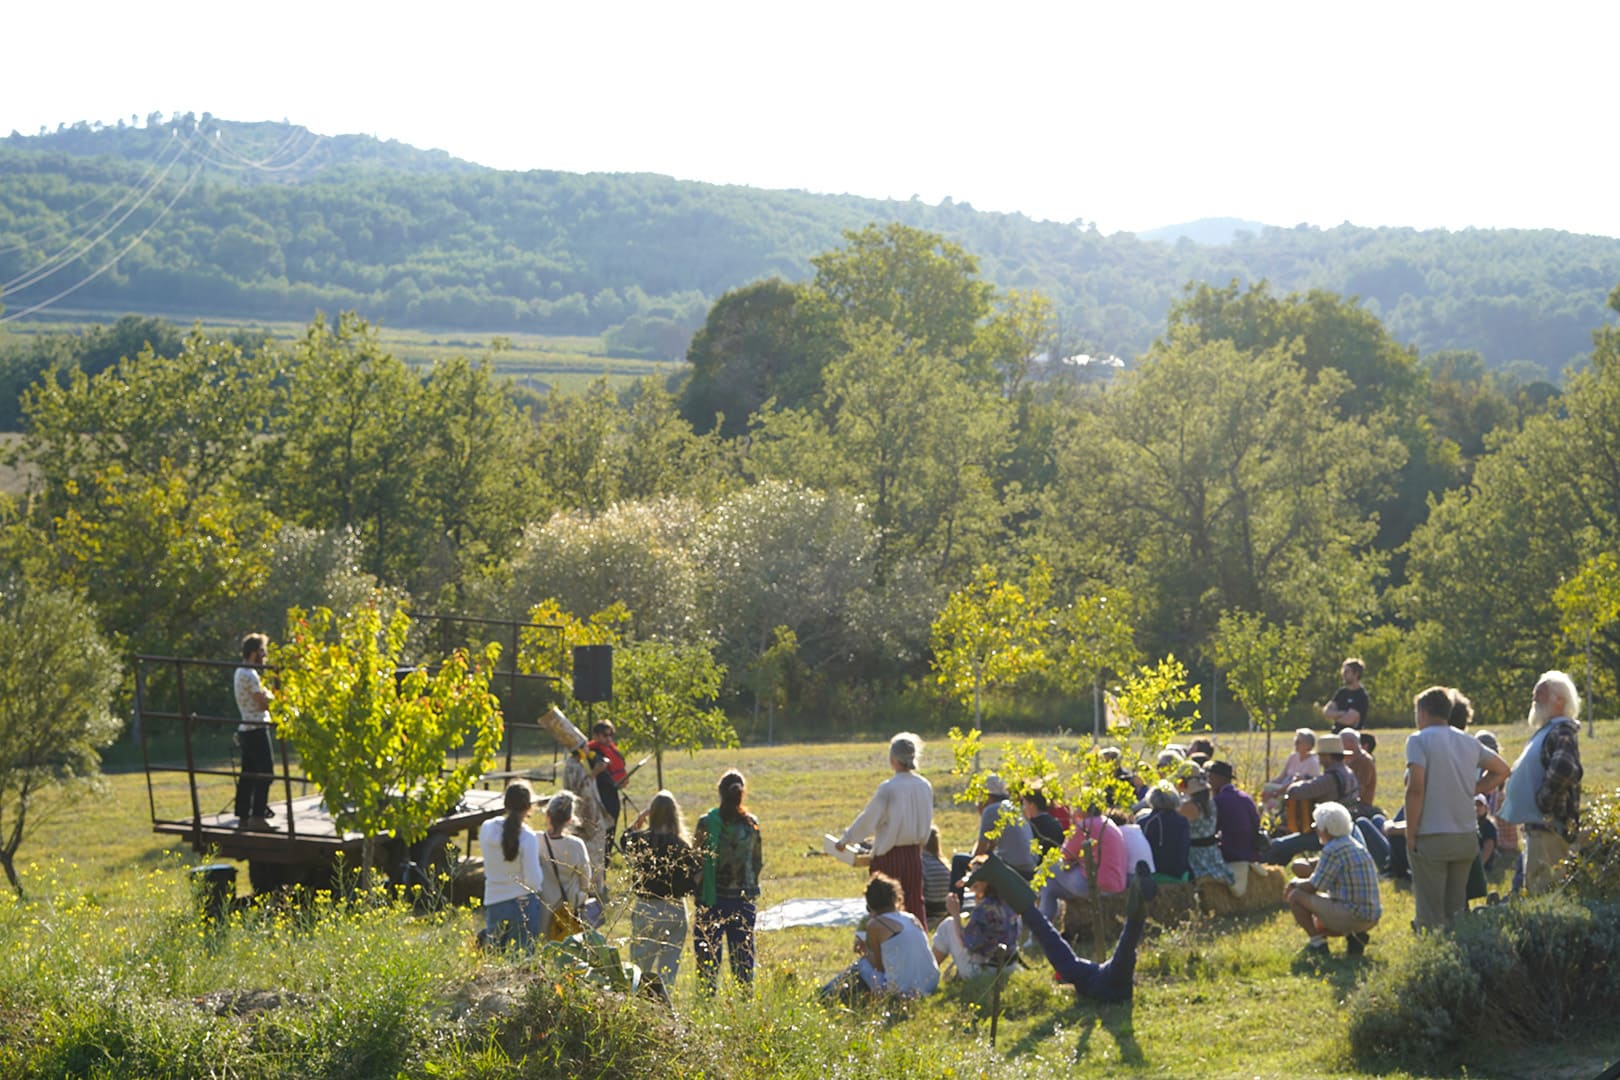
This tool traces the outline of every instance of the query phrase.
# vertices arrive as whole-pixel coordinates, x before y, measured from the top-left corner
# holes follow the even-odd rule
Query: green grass
[[[987,986],[954,982],[935,999],[889,1011],[830,1012],[812,1002],[814,989],[849,960],[848,929],[761,933],[759,992],[709,1005],[695,995],[689,949],[675,991],[678,1022],[643,1004],[595,998],[562,978],[473,951],[476,912],[415,916],[403,908],[250,913],[223,933],[209,932],[194,917],[184,870],[198,859],[149,832],[145,777],[130,771],[110,777],[111,797],[61,814],[22,851],[27,902],[0,897],[0,1068],[2,1075],[490,1076],[548,1075],[545,1061],[576,1075],[845,1076],[945,1077],[1016,1072],[1017,1076],[1356,1076],[1342,1005],[1360,983],[1413,949],[1410,894],[1387,888],[1384,920],[1365,959],[1301,963],[1302,936],[1282,912],[1152,928],[1140,956],[1136,1002],[1130,1008],[1086,1005],[1052,983],[1044,962],[1015,974],[1004,992],[997,1047],[988,1047]],[[749,748],[666,759],[664,779],[691,818],[713,803],[713,782],[726,766],[744,770],[767,845],[762,907],[793,897],[855,895],[862,875],[818,853],[821,833],[842,830],[884,774],[884,743],[866,742]],[[1620,1053],[1620,1035],[1607,1031],[1558,1047],[1476,1047],[1437,1075],[1590,1077]],[[924,771],[937,787],[936,816],[949,849],[971,844],[976,817],[950,797],[962,786],[942,770],[949,757],[943,739],[925,751]],[[456,1018],[455,1002],[513,981],[530,995],[517,1022],[498,1029]],[[214,991],[272,989],[297,995],[293,1003],[249,1021],[201,1010],[191,1002]],[[1585,741],[1588,791],[1620,784],[1620,737]],[[1386,807],[1398,797],[1401,732],[1390,730],[1379,754]],[[1223,737],[1223,752],[1240,762],[1255,755],[1246,737]],[[631,796],[642,805],[656,787],[651,763],[639,775]],[[629,929],[622,905],[610,909],[609,935]],[[1525,732],[1498,730],[1515,754]]]

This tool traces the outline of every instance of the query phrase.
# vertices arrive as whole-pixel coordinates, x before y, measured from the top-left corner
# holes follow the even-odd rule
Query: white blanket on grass
[[[822,927],[855,926],[866,914],[865,898],[856,897],[840,899],[792,899],[758,912],[755,929],[761,931],[803,926]]]

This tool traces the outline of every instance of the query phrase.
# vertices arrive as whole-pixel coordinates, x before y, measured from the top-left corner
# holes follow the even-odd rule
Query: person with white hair
[[[1579,823],[1581,784],[1583,774],[1578,743],[1580,696],[1571,678],[1561,671],[1547,671],[1537,680],[1528,722],[1536,729],[1513,767],[1498,817],[1522,828],[1525,889],[1531,893],[1547,890],[1553,882],[1553,871],[1568,854]]]
[[[923,741],[911,732],[900,732],[890,740],[888,758],[893,775],[881,783],[869,803],[845,831],[835,847],[841,851],[854,842],[872,839],[871,873],[886,873],[899,882],[904,905],[923,927],[927,927],[922,851],[932,827],[933,792],[930,782],[917,773]]]
[[[1331,800],[1314,807],[1313,824],[1323,847],[1310,878],[1296,877],[1285,886],[1284,899],[1297,923],[1309,936],[1306,954],[1325,958],[1331,952],[1326,938],[1333,936],[1347,937],[1347,955],[1361,955],[1368,943],[1370,930],[1378,924],[1382,911],[1378,872],[1371,855],[1352,835],[1352,819],[1347,807]]]

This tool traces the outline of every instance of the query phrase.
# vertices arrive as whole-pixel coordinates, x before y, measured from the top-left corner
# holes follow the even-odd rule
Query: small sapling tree
[[[970,585],[951,594],[932,626],[930,641],[937,681],[947,695],[973,708],[974,728],[982,727],[982,690],[994,686],[1012,686],[1025,676],[1045,669],[1050,662],[1044,645],[1051,618],[1047,609],[1051,588],[1050,568],[1038,558],[1024,584],[1001,579],[991,565],[981,565]]]
[[[477,657],[455,650],[434,672],[424,667],[402,668],[410,620],[400,609],[385,621],[374,602],[341,619],[326,608],[290,611],[286,643],[274,652],[282,683],[273,710],[283,736],[297,748],[303,767],[322,792],[337,829],[363,835],[360,888],[369,888],[380,840],[391,834],[408,843],[418,840],[435,820],[449,812],[494,761],[502,730],[500,707],[489,685],[500,646],[491,643]],[[451,750],[461,751],[455,767],[446,767]]]
[[[99,632],[91,608],[66,591],[11,584],[0,587],[0,866],[19,898],[24,892],[14,861],[23,842],[51,811],[71,805],[72,797],[100,785],[99,750],[113,742],[120,724],[108,708],[122,675],[114,652]]]
[[[617,655],[614,697],[607,707],[621,741],[629,750],[650,746],[656,758],[658,787],[663,788],[662,760],[665,747],[694,753],[705,746],[735,747],[738,743],[735,731],[722,710],[714,706],[726,669],[715,662],[707,643],[677,643],[653,640],[635,642],[621,648]]]
[[[1265,731],[1265,762],[1263,776],[1271,776],[1272,735],[1278,721],[1294,698],[1309,672],[1310,650],[1303,632],[1295,626],[1269,624],[1262,616],[1238,610],[1222,613],[1214,637],[1215,659],[1225,671],[1229,688],[1254,722]]]

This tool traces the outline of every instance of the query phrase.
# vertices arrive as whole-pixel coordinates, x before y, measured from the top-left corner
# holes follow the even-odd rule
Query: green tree
[[[0,589],[0,866],[19,898],[24,892],[16,867],[16,852],[42,822],[100,784],[99,751],[116,737],[121,723],[110,711],[111,699],[121,680],[120,664],[113,650],[100,633],[90,607],[65,590],[23,586],[14,581]]]
[[[936,681],[948,696],[972,707],[974,728],[982,728],[982,692],[991,687],[1014,687],[1023,677],[1041,672],[1051,663],[1046,643],[1049,635],[1051,578],[1049,569],[1038,559],[1023,583],[1003,579],[991,565],[981,565],[970,585],[951,594],[932,626],[931,643]]]
[[[1252,723],[1265,731],[1264,776],[1271,776],[1271,742],[1277,721],[1285,712],[1310,672],[1310,652],[1303,633],[1296,627],[1271,624],[1258,615],[1241,611],[1222,612],[1213,640],[1216,662],[1225,670],[1228,688],[1248,712]]]
[[[680,410],[693,428],[700,432],[715,430],[729,439],[745,432],[753,415],[772,399],[782,408],[811,408],[819,403],[822,372],[838,346],[831,312],[811,286],[770,278],[726,292],[710,309],[704,326],[694,335],[686,356],[692,372],[682,390]]]
[[[275,650],[274,661],[282,673],[277,713],[282,734],[297,750],[303,767],[322,792],[337,829],[364,835],[360,885],[367,890],[382,838],[391,834],[408,844],[421,838],[435,820],[448,813],[493,762],[501,737],[501,712],[489,683],[500,649],[493,643],[475,658],[457,649],[434,670],[415,665],[400,679],[411,619],[399,609],[385,623],[378,607],[371,603],[342,618],[325,609],[290,612],[285,643]],[[455,763],[446,761],[451,750],[459,751]]]
[[[1071,695],[1090,689],[1094,700],[1094,738],[1102,738],[1103,711],[1101,697],[1108,675],[1123,676],[1139,661],[1140,655],[1135,645],[1135,630],[1131,612],[1132,598],[1123,589],[1098,586],[1088,590],[1058,614],[1053,635],[1054,669],[1059,687]]]
[[[1376,611],[1376,583],[1386,558],[1372,546],[1378,523],[1368,518],[1356,496],[1388,480],[1403,451],[1375,420],[1345,425],[1334,406],[1350,384],[1329,368],[1310,378],[1292,359],[1292,346],[1246,355],[1226,341],[1205,342],[1178,330],[1104,395],[1097,396],[1058,441],[1056,481],[1045,494],[1034,548],[1074,575],[1076,552],[1099,550],[1143,608],[1143,632],[1151,652],[1168,645],[1205,651],[1219,610],[1239,608],[1303,628],[1312,642],[1344,641]]]
[[[694,753],[705,746],[737,747],[737,735],[723,712],[713,704],[726,674],[723,666],[716,664],[708,644],[644,640],[621,647],[615,654],[614,699],[605,706],[626,748],[651,747],[656,760],[658,788],[663,789],[663,755],[666,747]]]
[[[421,524],[414,505],[419,484],[421,387],[401,361],[384,350],[373,327],[353,312],[345,312],[334,327],[319,316],[295,344],[288,374],[284,410],[263,484],[279,516],[309,527],[355,529],[365,546],[365,569],[387,583],[407,580],[423,559]]]

